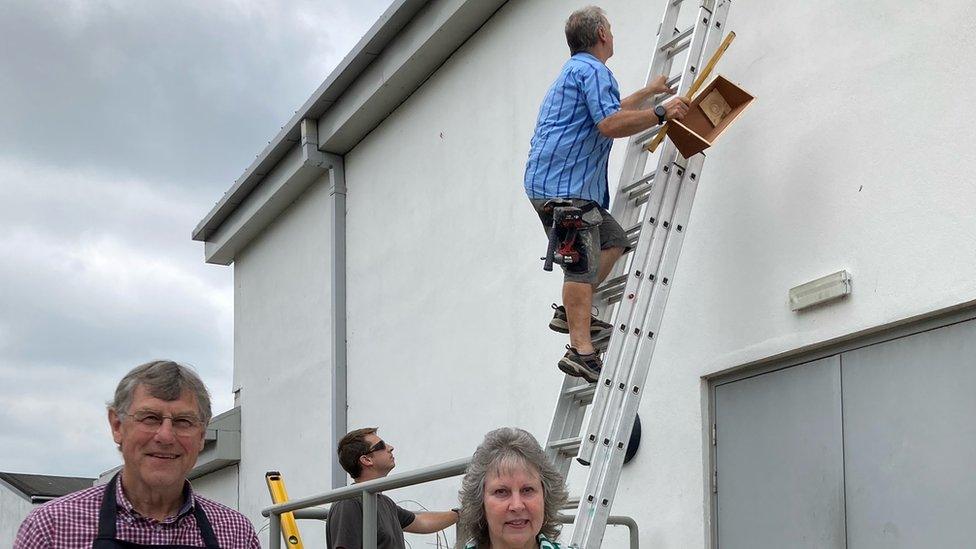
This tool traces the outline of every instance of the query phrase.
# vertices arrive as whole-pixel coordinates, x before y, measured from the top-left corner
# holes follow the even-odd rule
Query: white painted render
[[[0,480],[0,547],[12,547],[18,530],[22,522],[35,506],[18,491],[13,489],[5,483]]]
[[[644,546],[670,548],[705,547],[708,527],[703,376],[976,300],[976,189],[966,175],[976,172],[976,159],[970,154],[976,107],[964,97],[976,82],[974,37],[966,27],[976,14],[973,3],[955,0],[920,11],[914,3],[887,0],[878,2],[734,2],[727,27],[739,35],[717,70],[759,98],[709,152],[641,408],[644,431],[642,449],[625,469],[613,512],[636,517]],[[511,0],[444,64],[426,83],[345,157],[347,190],[349,427],[380,426],[380,436],[396,446],[398,470],[404,471],[469,455],[487,430],[504,425],[522,425],[544,441],[561,378],[554,366],[566,339],[546,328],[562,277],[540,270],[545,237],[521,189],[522,170],[539,103],[567,55],[561,29],[565,16],[580,2]],[[328,185],[323,177],[235,257],[235,385],[241,387],[242,435],[239,506],[260,528],[269,499],[263,475],[270,468],[282,471],[292,498],[327,490],[335,440],[328,440],[330,402]],[[625,94],[643,84],[663,1],[607,0],[618,52],[609,63]],[[788,288],[844,268],[853,275],[854,293],[840,302],[798,314],[787,306]],[[455,506],[456,480],[390,493],[395,500],[415,499],[431,509]],[[301,523],[307,544],[323,543],[322,528]],[[610,530],[605,547],[622,547],[623,533]],[[610,167],[613,184],[621,161],[619,144]],[[416,547],[433,539],[411,538]]]
[[[330,309],[329,282],[328,194],[327,177],[315,183],[237,257],[235,265],[235,362],[234,387],[240,387],[241,420],[240,509],[260,529],[268,522],[259,512],[271,502],[264,475],[269,470],[280,470],[292,499],[331,489],[330,476],[333,443],[329,439],[330,382],[329,313]],[[324,527],[310,523],[303,524],[302,533],[310,547],[325,546]],[[268,530],[263,530],[259,535],[265,544]]]
[[[238,491],[239,465],[233,465],[212,472],[192,480],[192,486],[195,493],[234,509],[238,509],[239,503]]]

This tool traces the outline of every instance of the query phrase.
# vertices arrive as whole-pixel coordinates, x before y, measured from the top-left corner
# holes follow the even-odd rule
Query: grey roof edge
[[[428,2],[428,0],[396,0],[383,14],[351,51],[282,128],[197,226],[192,233],[192,240],[205,241],[260,182],[266,174],[287,152],[292,146],[300,141],[300,125],[302,120],[309,117],[316,118],[322,115],[342,92],[351,84]],[[370,62],[362,63],[365,58]]]
[[[77,477],[20,473],[0,472],[0,483],[7,486],[29,501],[33,502],[51,499],[58,497],[92,486],[95,479],[86,477]]]

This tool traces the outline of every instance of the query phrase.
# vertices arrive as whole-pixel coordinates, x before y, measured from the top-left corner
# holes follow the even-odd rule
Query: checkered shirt
[[[14,543],[14,549],[90,549],[97,534],[99,508],[107,485],[100,485],[55,499],[33,510],[21,525]],[[192,511],[192,505],[184,505],[177,515],[159,521],[140,515],[125,496],[119,482],[116,486],[118,506],[117,539],[147,545],[183,545],[205,547]],[[260,549],[260,545],[252,524],[239,512],[195,494],[191,490],[188,500],[201,507],[211,524],[220,547],[224,549]]]

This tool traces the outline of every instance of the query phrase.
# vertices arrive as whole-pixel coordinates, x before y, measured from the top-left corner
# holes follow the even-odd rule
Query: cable
[[[438,549],[442,549],[441,541],[441,537],[443,537],[443,549],[450,549],[451,547],[447,537],[443,532],[443,529],[434,533],[435,537],[435,547]],[[415,505],[425,512],[430,512],[430,510],[416,500],[406,499],[404,500],[400,500],[395,502],[398,506],[402,503],[411,503]],[[408,541],[406,545],[410,545]]]

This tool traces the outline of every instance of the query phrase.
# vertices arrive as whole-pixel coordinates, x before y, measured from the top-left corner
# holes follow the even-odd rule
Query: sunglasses
[[[363,455],[368,455],[372,453],[386,449],[386,444],[382,439],[368,449]]]

